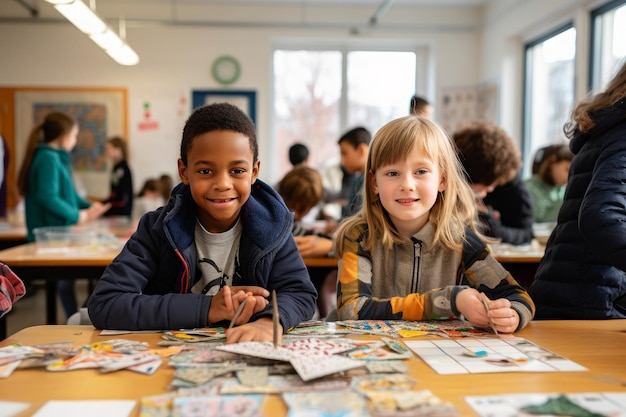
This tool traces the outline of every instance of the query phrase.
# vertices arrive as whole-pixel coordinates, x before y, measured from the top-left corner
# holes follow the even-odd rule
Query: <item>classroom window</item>
[[[524,117],[523,144],[524,170],[524,177],[529,177],[533,157],[538,149],[545,146],[565,141],[563,126],[569,119],[574,99],[574,64],[576,41],[576,31],[572,26],[568,25],[548,35],[527,44],[525,56]]]
[[[273,59],[274,111],[273,129],[275,142],[273,148],[275,162],[272,167],[274,178],[281,178],[290,167],[287,157],[288,149],[293,143],[300,142],[307,144],[311,152],[311,165],[321,171],[339,164],[339,149],[337,141],[342,133],[356,126],[364,126],[374,134],[383,124],[395,118],[407,115],[410,98],[415,93],[416,79],[416,56],[415,52],[391,51],[332,50],[275,50]]]
[[[592,91],[597,93],[604,90],[608,82],[616,73],[626,56],[626,0],[619,0],[610,2],[599,8],[592,11],[591,16],[591,22],[592,26],[591,35],[590,85],[589,86]]]

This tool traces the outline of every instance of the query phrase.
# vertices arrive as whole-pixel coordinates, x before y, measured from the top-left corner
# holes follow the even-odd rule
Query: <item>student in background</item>
[[[294,223],[293,234],[300,253],[303,257],[320,257],[333,256],[332,250],[333,242],[331,236],[323,232],[305,228],[301,222],[310,210],[318,205],[324,199],[324,190],[321,176],[314,168],[301,165],[295,167],[285,175],[278,185],[277,189],[289,209],[294,212]],[[336,286],[337,268],[319,268],[309,268],[309,274],[314,285],[319,294],[317,304],[320,318],[325,318],[336,306]]]
[[[132,213],[133,201],[133,185],[131,172],[127,162],[127,144],[125,140],[117,136],[108,139],[105,144],[105,151],[107,158],[113,163],[110,180],[110,196],[104,203],[111,203],[111,207],[105,214],[105,216],[125,216],[130,218]]]
[[[534,280],[529,291],[537,304],[537,319],[626,319],[626,216],[626,66],[625,62],[604,91],[578,104],[572,112],[571,120],[565,127],[566,136],[571,139],[570,148],[575,155],[571,165],[565,196],[558,217],[558,222],[548,241],[545,254],[540,263]]]
[[[568,178],[568,174],[573,155],[567,144],[555,144],[537,150],[533,163],[533,176],[524,182],[532,197],[534,208],[534,223],[556,222],[558,213],[563,200],[564,193]]]
[[[297,143],[290,146],[288,153],[289,153],[289,160],[292,166],[295,167],[303,164],[308,166],[309,160],[309,154],[310,156],[309,150],[307,146],[301,143]]]
[[[175,188],[166,206],[143,216],[136,231],[130,238],[121,252],[106,269],[88,301],[89,316],[95,327],[103,329],[155,330],[203,327],[232,320],[240,304],[247,300],[235,327],[227,330],[226,343],[273,340],[272,306],[266,298],[275,290],[280,314],[280,333],[312,317],[315,311],[316,293],[292,235],[293,217],[276,191],[259,179],[258,147],[253,121],[235,105],[219,103],[197,108],[188,119],[183,130],[178,170],[182,183]]]
[[[356,127],[343,134],[338,141],[341,157],[341,164],[347,172],[353,175],[350,187],[348,203],[342,217],[352,215],[359,211],[363,201],[362,192],[364,176],[364,172],[369,146],[371,139],[371,134],[365,127]]]
[[[336,235],[336,252],[340,260],[337,295],[338,315],[340,320],[359,319],[426,320],[464,317],[474,325],[483,327],[493,325],[501,333],[512,333],[526,326],[533,316],[534,306],[528,294],[494,258],[475,229],[476,210],[472,191],[463,177],[463,171],[452,143],[440,127],[426,118],[407,116],[388,123],[379,130],[372,141],[366,167],[365,200],[360,213],[344,221]],[[488,311],[485,307],[481,293],[487,295]]]
[[[459,128],[452,136],[472,189],[476,195],[482,232],[488,236],[499,238],[502,242],[517,245],[531,242],[533,236],[533,224],[534,218],[532,197],[518,176],[522,165],[519,149],[507,133],[495,124],[485,121],[473,121]]]
[[[432,117],[433,109],[432,105],[424,98],[416,95],[410,99],[409,114],[414,115],[430,118]]]
[[[42,122],[33,128],[30,134],[22,164],[18,176],[18,189],[24,197],[27,232],[27,241],[34,241],[34,228],[48,226],[65,226],[85,223],[99,217],[110,208],[110,204],[92,203],[81,198],[76,192],[72,178],[69,153],[76,145],[79,128],[76,121],[65,113],[53,112],[48,114]],[[74,288],[74,280],[60,280],[58,284],[58,291],[67,318],[77,311],[77,304]]]
[[[137,223],[142,215],[146,213],[157,209],[164,204],[160,187],[160,181],[154,178],[148,178],[144,183],[141,189],[134,200],[132,216],[133,222]]]
[[[163,201],[166,202],[170,199],[171,192],[173,188],[174,184],[173,180],[171,176],[167,174],[162,174],[159,178],[161,192],[162,194]]]

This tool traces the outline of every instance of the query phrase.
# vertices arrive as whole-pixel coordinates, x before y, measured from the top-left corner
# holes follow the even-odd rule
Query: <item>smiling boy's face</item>
[[[231,228],[237,220],[242,206],[247,200],[251,192],[251,187],[258,177],[260,165],[260,161],[253,162],[253,156],[248,137],[238,132],[227,130],[216,130],[205,133],[194,138],[187,154],[187,166],[179,158],[178,169],[182,182],[189,185],[193,199],[198,206],[198,218],[206,230],[213,233],[221,233]]]

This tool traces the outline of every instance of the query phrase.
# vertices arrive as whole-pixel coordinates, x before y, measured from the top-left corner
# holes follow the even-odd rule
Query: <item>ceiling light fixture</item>
[[[105,20],[98,15],[95,11],[80,0],[45,0],[49,3],[54,5],[55,9],[74,25],[82,32],[86,34],[112,58],[121,65],[136,65],[139,61],[139,57],[133,50],[108,24]]]

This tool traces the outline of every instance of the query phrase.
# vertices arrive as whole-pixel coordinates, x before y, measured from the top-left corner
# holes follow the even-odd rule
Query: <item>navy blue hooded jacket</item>
[[[166,206],[143,216],[137,228],[121,252],[106,269],[88,302],[90,320],[97,328],[138,330],[145,329],[172,329],[206,327],[212,296],[191,293],[191,288],[200,278],[197,268],[197,252],[194,236],[197,208],[187,185],[181,184],[172,191],[172,195]],[[242,279],[232,285],[261,286],[269,291],[276,290],[281,323],[285,331],[314,315],[317,294],[311,282],[292,235],[293,217],[278,194],[266,184],[259,180],[253,184],[250,197],[242,207],[240,217],[243,230],[240,242],[239,255]],[[271,303],[265,310],[256,314],[250,321],[273,314]]]
[[[540,263],[535,279],[529,290],[537,308],[535,318],[544,319],[593,319],[626,318],[626,101],[622,100],[613,106],[603,109],[592,115],[595,125],[588,133],[577,132],[570,143],[570,148],[575,155],[571,165],[563,204],[559,212],[557,225],[548,241],[545,255]]]

